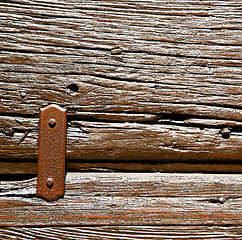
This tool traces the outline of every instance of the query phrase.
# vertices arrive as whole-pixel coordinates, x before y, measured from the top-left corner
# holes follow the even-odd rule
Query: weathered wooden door
[[[0,239],[204,239],[241,239],[242,211],[241,203],[242,117],[242,88],[241,70],[242,64],[241,1],[233,0],[208,1],[144,0],[96,0],[9,0],[0,2],[0,174]],[[67,162],[66,189],[64,198],[50,203],[36,197],[36,183],[39,113],[39,109],[53,103],[68,110],[67,147],[66,154]]]

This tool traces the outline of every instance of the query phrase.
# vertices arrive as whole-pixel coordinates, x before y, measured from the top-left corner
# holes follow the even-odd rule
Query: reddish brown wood
[[[236,0],[224,1],[174,1],[166,0],[161,2],[153,0],[139,1],[70,1],[58,2],[54,1],[1,1],[0,6],[0,80],[0,95],[1,99],[0,112],[1,120],[0,131],[0,159],[37,159],[38,112],[40,108],[51,103],[56,103],[68,109],[69,119],[69,136],[67,148],[67,157],[71,159],[103,161],[158,161],[165,160],[169,161],[218,162],[240,162],[242,149],[241,128],[242,121],[241,55],[240,4]],[[24,119],[21,124],[16,122],[17,116]]]
[[[173,1],[168,0],[116,1],[99,0],[95,1],[18,0],[0,2],[0,173],[23,172],[35,173],[38,142],[38,117],[39,109],[51,103],[59,104],[69,111],[67,153],[69,170],[121,171],[166,171],[241,172],[242,146],[241,30],[241,3],[235,0]],[[78,237],[92,239],[114,238],[161,239],[173,237],[187,239],[241,239],[241,175],[182,174],[136,173],[91,174],[83,173],[82,175],[68,174],[68,195],[55,203],[48,203],[35,198],[35,181],[0,182],[0,226],[15,225],[111,225],[106,227],[57,229],[51,228],[8,228],[0,229],[0,238],[67,238]],[[137,226],[130,228],[121,225],[133,225]]]
[[[45,201],[34,197],[36,184],[35,180],[28,180],[11,182],[7,181],[0,182],[0,187],[2,190],[0,194],[0,226],[24,226],[71,225],[151,225],[219,225],[223,226],[228,225],[241,225],[241,213],[242,215],[241,203],[242,196],[241,181],[242,175],[216,174],[175,174],[153,173],[68,173],[66,180],[66,194],[63,198],[51,203]]]
[[[82,162],[86,160],[108,162],[113,161],[118,162],[123,161],[127,162],[138,161],[155,162],[172,161],[180,162],[207,163],[210,161],[212,163],[241,163],[242,155],[241,135],[239,131],[231,131],[229,138],[224,136],[222,132],[223,127],[219,126],[210,126],[204,127],[189,125],[182,125],[174,123],[168,124],[164,122],[149,123],[127,122],[126,123],[93,121],[73,121],[69,121],[67,132],[67,158],[71,160]],[[0,140],[1,145],[0,152],[1,159],[20,161],[18,159],[37,159],[38,120],[34,118],[12,117],[0,117],[0,126],[3,130]],[[7,136],[4,132],[5,125],[15,130],[13,136]],[[18,144],[27,131],[30,131],[25,138],[20,144]]]

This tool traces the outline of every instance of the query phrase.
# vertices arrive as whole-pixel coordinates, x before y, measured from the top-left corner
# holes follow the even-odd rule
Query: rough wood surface
[[[163,114],[169,113],[199,115],[207,117],[241,120],[241,20],[240,3],[236,1],[164,1],[160,2],[151,0],[141,1],[50,1],[20,1],[1,2],[1,95],[3,104],[0,109],[3,113],[38,114],[39,107],[51,102],[57,102],[67,107],[74,114],[79,111],[116,112],[154,113]],[[79,87],[79,91],[71,95],[67,86],[72,83],[76,83]],[[28,95],[19,95],[22,90]],[[119,55],[114,49],[120,49]]]
[[[11,182],[7,181],[0,182],[0,226],[24,226],[71,225],[177,225],[219,225],[221,226],[232,225],[242,226],[241,216],[242,212],[241,206],[242,196],[241,185],[242,175],[235,175],[185,174],[138,173],[137,173],[68,173],[66,180],[66,193],[64,198],[55,202],[49,203],[43,200],[35,198],[35,188],[36,184],[35,179],[31,180],[15,181]]]
[[[69,123],[67,133],[67,151],[66,155],[68,159],[76,159],[76,161],[91,160],[100,160],[104,161],[111,160],[124,161],[141,160],[156,161],[160,160],[201,161],[205,162],[211,160],[219,163],[226,161],[231,163],[236,161],[239,162],[242,158],[242,136],[241,132],[231,132],[229,137],[224,136],[223,131],[221,127],[206,127],[201,129],[197,126],[182,126],[171,124],[156,123],[152,124],[148,124],[133,122],[120,123],[108,122],[95,122],[71,120]],[[0,129],[3,129],[0,133],[0,141],[1,145],[0,152],[1,159],[33,159],[37,157],[38,142],[38,119],[17,117],[0,117]],[[11,136],[9,133],[9,129],[12,129]]]
[[[121,239],[128,240],[145,239],[149,240],[154,239],[183,239],[187,240],[194,239],[234,239],[238,240],[242,238],[241,234],[242,230],[241,226],[230,226],[226,227],[222,226],[111,226],[100,226],[98,227],[45,227],[41,228],[19,227],[10,227],[0,228],[0,238],[5,239],[53,239],[57,240],[72,239]]]
[[[189,160],[240,161],[242,157],[242,139],[241,134],[242,118],[241,53],[242,49],[241,18],[241,4],[237,1],[161,1],[150,0],[142,1],[95,1],[18,0],[0,2],[0,93],[1,100],[0,109],[1,121],[0,134],[0,159],[36,158],[37,142],[37,120],[39,108],[55,102],[68,109],[69,120],[67,157],[71,159],[90,160],[179,160]],[[15,115],[26,119],[23,124],[16,122]]]

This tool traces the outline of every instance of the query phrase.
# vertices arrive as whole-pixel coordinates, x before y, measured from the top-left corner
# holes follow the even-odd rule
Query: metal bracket
[[[65,165],[66,143],[67,112],[68,111],[55,104],[52,104],[48,106],[41,109],[40,108],[39,131],[38,163],[37,182],[37,193],[35,195],[48,201],[53,201],[59,198],[64,196],[65,184]]]

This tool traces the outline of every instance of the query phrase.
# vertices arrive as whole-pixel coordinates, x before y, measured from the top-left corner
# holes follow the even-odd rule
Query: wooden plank
[[[0,228],[0,237],[4,239],[38,239],[42,238],[47,239],[94,239],[145,239],[149,240],[154,239],[198,239],[235,239],[237,240],[242,239],[242,230],[241,226],[172,226],[101,226],[97,227],[44,227],[40,228],[30,227],[22,227],[24,228],[16,227],[10,227]]]
[[[186,124],[185,120],[180,122],[180,124],[174,124],[171,119],[164,122],[151,123],[133,122],[120,123],[118,122],[84,121],[70,120],[68,125],[67,134],[67,158],[81,162],[88,160],[103,161],[156,161],[175,161],[184,162],[188,161],[205,163],[209,161],[215,163],[221,163],[226,162],[231,164],[234,162],[241,163],[242,155],[242,136],[240,130],[231,130],[229,136],[223,133],[223,127],[219,125],[193,125]],[[34,118],[12,117],[0,116],[0,155],[1,159],[10,159],[14,160],[23,159],[36,159],[38,146],[38,119]]]
[[[35,179],[11,182],[7,181],[0,182],[1,193],[0,194],[0,226],[29,226],[66,225],[70,226],[77,225],[166,225],[236,225],[241,226],[242,223],[241,218],[242,211],[241,207],[242,193],[241,185],[242,175],[188,174],[135,173],[69,173],[66,179],[66,193],[64,198],[52,203],[48,203],[43,200],[35,198],[35,191],[36,183]]]
[[[22,0],[17,2],[1,2],[1,71],[1,98],[4,103],[0,109],[1,113],[38,114],[39,107],[51,102],[57,102],[68,108],[73,115],[83,111],[115,113],[128,113],[189,114],[197,116],[241,120],[241,55],[240,6],[237,1],[182,1],[164,1],[160,3],[152,0],[119,2],[115,1],[72,1],[64,2],[26,1]],[[78,85],[79,89],[73,92],[68,86],[73,83]],[[26,95],[21,96],[22,90]]]

